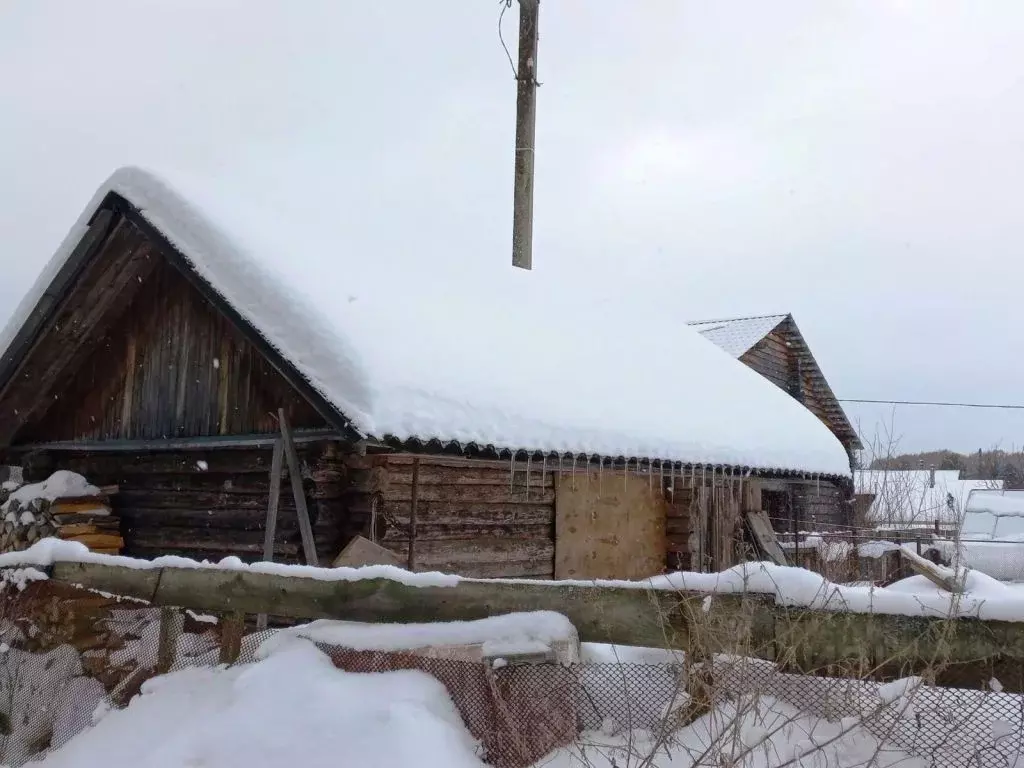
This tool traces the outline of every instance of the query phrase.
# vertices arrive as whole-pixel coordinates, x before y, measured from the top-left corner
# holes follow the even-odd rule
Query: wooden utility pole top
[[[539,0],[519,0],[520,11],[517,80],[517,102],[515,150],[513,233],[513,265],[528,270],[532,269],[533,211],[536,108]]]

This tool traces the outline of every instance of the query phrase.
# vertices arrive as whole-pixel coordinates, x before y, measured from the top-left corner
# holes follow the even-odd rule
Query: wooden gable
[[[829,428],[849,451],[862,447],[856,432],[850,424],[842,408],[824,377],[805,340],[791,317],[787,317],[738,359],[799,400]]]
[[[77,440],[153,439],[274,432],[277,428],[275,415],[279,407],[286,408],[295,427],[326,427],[328,422],[247,337],[169,259],[150,234],[125,217],[113,217],[93,255],[81,266],[0,392],[0,442],[5,445]]]

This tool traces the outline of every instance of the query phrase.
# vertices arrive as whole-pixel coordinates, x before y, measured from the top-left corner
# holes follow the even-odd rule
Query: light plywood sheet
[[[405,567],[400,557],[391,551],[374,543],[363,537],[357,535],[346,546],[334,561],[331,567],[361,567],[371,565],[392,565],[400,567]]]
[[[577,472],[558,476],[555,509],[555,577],[559,579],[603,578],[608,579],[638,579],[664,572],[666,553],[665,526],[667,507],[659,482],[645,476],[608,472]]]

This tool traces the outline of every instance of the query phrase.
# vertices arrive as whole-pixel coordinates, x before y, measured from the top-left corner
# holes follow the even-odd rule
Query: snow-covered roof
[[[887,525],[931,525],[937,520],[943,524],[952,525],[959,524],[967,502],[972,492],[983,489],[1002,489],[1002,480],[962,479],[959,470],[935,470],[933,485],[931,470],[859,470],[854,473],[855,493],[875,495],[867,514],[869,522]]]
[[[665,315],[669,307],[651,305],[646,296],[616,294],[599,302],[566,282],[512,268],[506,259],[489,258],[453,267],[414,254],[335,252],[339,222],[306,217],[301,200],[264,201],[256,190],[189,176],[168,177],[130,168],[117,171],[100,189],[0,337],[0,346],[10,358],[12,340],[41,300],[93,216],[112,191],[134,206],[222,298],[362,434],[378,438],[429,439],[510,449],[714,464],[848,476],[848,459],[840,443],[812,413],[752,371],[720,354],[710,343]],[[675,327],[670,348],[657,333],[636,333],[637,329]]]
[[[966,504],[966,512],[985,512],[999,516],[1019,516],[1024,517],[1024,490],[1007,490],[986,488],[973,490],[968,496]]]
[[[744,354],[789,316],[785,314],[707,321],[691,321],[687,324],[696,329],[699,333],[732,356],[738,358]]]

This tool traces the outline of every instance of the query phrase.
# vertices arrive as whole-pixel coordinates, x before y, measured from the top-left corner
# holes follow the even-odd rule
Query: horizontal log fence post
[[[155,604],[223,614],[266,614],[302,620],[325,619],[398,623],[469,620],[522,611],[554,611],[565,615],[575,626],[582,641],[678,649],[702,654],[727,653],[777,662],[785,671],[824,675],[841,674],[884,679],[929,670],[940,685],[978,688],[997,677],[1006,692],[1024,692],[1024,622],[812,610],[777,605],[773,594],[715,594],[709,602],[705,593],[585,584],[463,579],[451,586],[411,586],[391,579],[335,580],[216,568],[182,568],[140,569],[102,564],[61,562],[53,565],[51,578],[87,588],[145,600]]]

